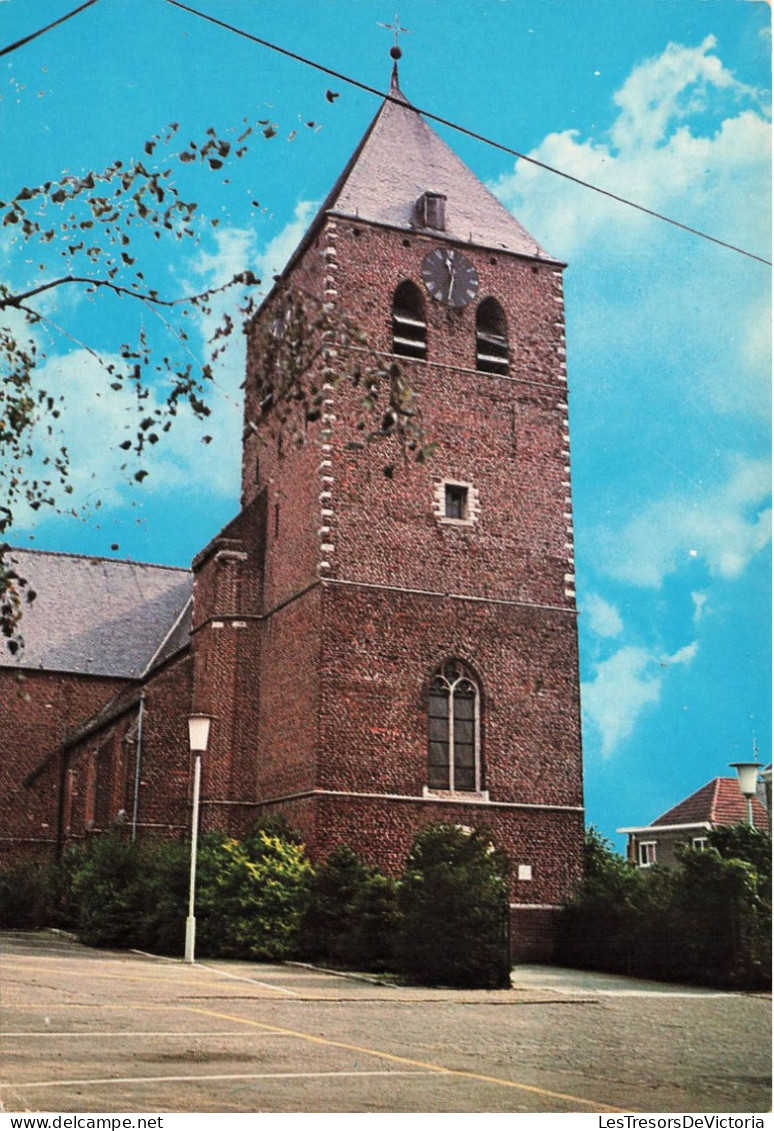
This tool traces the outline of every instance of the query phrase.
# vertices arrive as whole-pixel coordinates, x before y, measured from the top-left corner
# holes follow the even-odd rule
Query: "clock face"
[[[475,297],[478,289],[478,278],[475,267],[460,250],[437,248],[427,254],[422,262],[422,278],[431,296],[436,300],[460,309]]]

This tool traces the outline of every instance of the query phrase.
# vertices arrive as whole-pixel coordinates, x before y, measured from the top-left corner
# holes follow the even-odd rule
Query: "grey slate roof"
[[[402,94],[394,71],[390,93],[324,204],[321,211],[405,230],[416,230],[415,204],[424,192],[442,193],[447,196],[445,238],[541,259],[553,259],[430,127]]]
[[[284,268],[281,276],[287,278],[329,215],[354,218],[407,231],[424,231],[445,239],[508,252],[563,265],[539,244],[422,118],[401,92],[394,68],[390,92]],[[446,195],[446,226],[443,232],[417,226],[415,211],[417,200],[425,191]]]
[[[12,548],[7,557],[38,595],[32,604],[24,607],[21,631],[25,644],[22,654],[14,659],[0,646],[0,665],[54,671],[139,679],[151,665],[159,662],[187,643],[188,625],[187,611],[192,593],[192,574],[187,570],[135,562]]]

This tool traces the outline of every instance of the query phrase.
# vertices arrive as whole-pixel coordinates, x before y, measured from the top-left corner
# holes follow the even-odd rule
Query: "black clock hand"
[[[445,260],[446,267],[449,273],[449,285],[447,295],[448,302],[451,300],[455,276],[454,261],[450,253],[447,253]]]

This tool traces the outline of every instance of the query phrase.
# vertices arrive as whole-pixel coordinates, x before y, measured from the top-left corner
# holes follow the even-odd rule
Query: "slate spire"
[[[446,224],[443,235],[447,240],[510,252],[543,260],[554,260],[428,124],[406,98],[399,85],[398,68],[399,48],[392,48],[393,65],[389,93],[325,202],[321,212],[408,231],[422,230],[417,218],[417,202],[426,192],[446,196]]]

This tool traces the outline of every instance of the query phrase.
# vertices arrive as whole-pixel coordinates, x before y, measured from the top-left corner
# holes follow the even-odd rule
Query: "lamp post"
[[[728,764],[730,767],[736,769],[738,777],[740,791],[746,800],[747,808],[747,823],[750,828],[754,827],[752,803],[752,799],[756,795],[758,774],[762,766],[757,762],[740,762]]]
[[[196,921],[194,911],[199,815],[199,809],[202,755],[206,753],[212,716],[198,713],[190,715],[188,720],[190,752],[195,755],[193,790],[189,896],[188,915],[186,921],[185,952],[185,962],[194,963]]]

